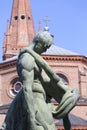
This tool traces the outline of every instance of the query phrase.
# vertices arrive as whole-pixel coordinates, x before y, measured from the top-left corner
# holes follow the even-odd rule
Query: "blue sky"
[[[59,46],[66,49],[76,52],[82,55],[87,56],[87,0],[30,0],[31,4],[32,12],[34,20],[35,27],[36,33],[38,30],[38,25],[39,21],[40,21],[42,29],[43,29],[45,25],[44,19],[47,15],[49,17],[50,21],[48,24],[50,31],[54,36],[54,41],[55,45]],[[13,0],[2,0],[0,3],[0,60],[1,62],[2,50],[3,44],[4,34],[6,31],[7,20],[10,19],[11,14],[12,4]]]

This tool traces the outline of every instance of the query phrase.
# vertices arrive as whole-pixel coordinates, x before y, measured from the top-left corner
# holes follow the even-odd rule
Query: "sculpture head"
[[[53,41],[53,39],[50,33],[46,31],[41,32],[37,33],[33,40],[34,46],[34,51],[40,54],[44,52],[52,45]]]

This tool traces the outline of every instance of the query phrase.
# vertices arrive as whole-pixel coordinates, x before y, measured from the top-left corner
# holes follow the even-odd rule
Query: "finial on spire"
[[[44,31],[49,31],[48,23],[51,21],[49,19],[47,15],[44,19],[46,25],[45,26]]]
[[[50,21],[47,15],[44,19],[44,20],[46,24],[46,28],[48,25],[48,24]]]

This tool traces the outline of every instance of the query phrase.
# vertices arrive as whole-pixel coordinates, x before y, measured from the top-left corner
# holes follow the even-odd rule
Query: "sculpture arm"
[[[19,77],[20,78],[22,83],[23,83],[23,88],[24,98],[26,105],[25,105],[28,117],[27,115],[27,119],[28,129],[30,128],[29,124],[31,123],[31,126],[34,130],[36,126],[35,121],[35,112],[34,103],[34,99],[33,95],[32,88],[34,77],[34,71],[35,61],[34,59],[30,54],[26,53],[20,53],[19,58],[18,56],[17,66],[17,70]]]
[[[60,81],[60,78],[53,70],[43,58],[34,51],[28,47],[26,47],[22,49],[21,52],[21,53],[25,53],[26,52],[32,55],[37,63],[38,64],[42,67],[51,80],[51,83],[53,80],[53,84],[55,84],[62,88],[65,92],[67,91],[68,87],[67,86],[63,84],[64,83]],[[63,85],[64,85],[64,86],[63,87]]]

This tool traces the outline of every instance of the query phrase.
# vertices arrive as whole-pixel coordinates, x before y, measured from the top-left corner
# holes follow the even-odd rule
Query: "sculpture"
[[[52,37],[49,32],[45,31],[37,34],[36,35],[33,40],[29,46],[22,49],[18,57],[17,66],[17,71],[20,79],[23,84],[23,88],[17,95],[13,101],[9,109],[4,122],[1,129],[6,130],[56,130],[55,124],[54,124],[53,117],[54,117],[58,119],[66,117],[66,116],[76,104],[77,101],[79,97],[79,92],[76,90],[72,90],[67,86],[63,84],[60,80],[60,78],[52,69],[48,64],[40,55],[40,54],[44,52],[51,46],[53,41]],[[46,96],[52,97],[60,104],[56,107],[57,108],[53,107],[50,109],[47,105],[46,101],[47,97]],[[42,75],[42,71],[43,69],[48,77],[48,78],[45,79]]]

